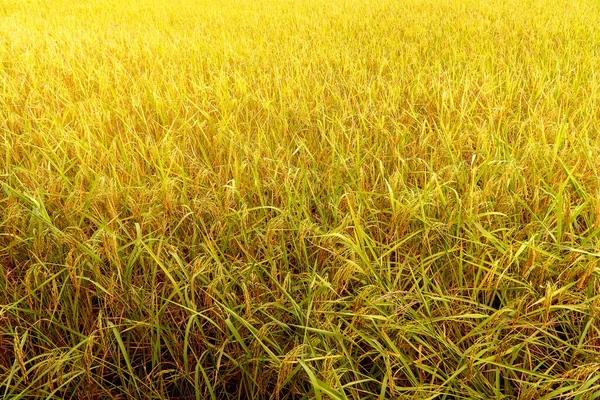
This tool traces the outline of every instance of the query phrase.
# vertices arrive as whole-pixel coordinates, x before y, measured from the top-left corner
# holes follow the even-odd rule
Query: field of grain
[[[600,397],[600,3],[591,0],[0,0],[0,399],[592,399]]]

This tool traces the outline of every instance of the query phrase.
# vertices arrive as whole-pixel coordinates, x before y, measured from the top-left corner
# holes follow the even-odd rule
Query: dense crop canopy
[[[589,398],[600,391],[600,179],[600,75],[600,5],[594,0],[52,0],[0,0],[0,397],[8,399],[300,398],[521,399]]]

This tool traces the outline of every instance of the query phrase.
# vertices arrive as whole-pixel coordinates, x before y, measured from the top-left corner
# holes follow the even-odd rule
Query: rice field
[[[600,3],[588,0],[0,0],[0,398],[5,399],[583,399],[600,398]]]

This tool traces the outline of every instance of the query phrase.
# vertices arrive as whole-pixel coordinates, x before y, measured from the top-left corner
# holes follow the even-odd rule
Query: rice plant
[[[594,0],[51,0],[0,0],[0,399],[592,399],[600,397],[600,53],[600,5]]]

